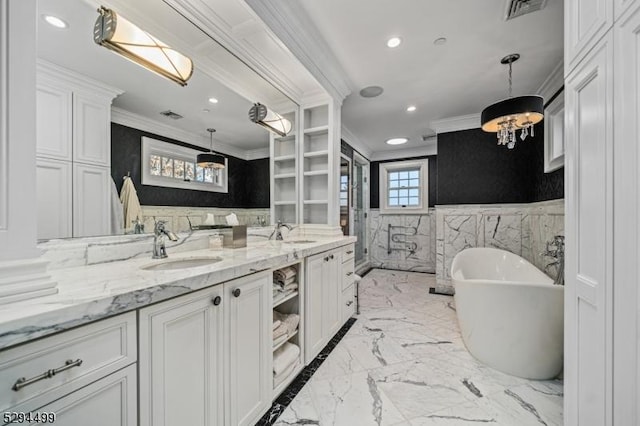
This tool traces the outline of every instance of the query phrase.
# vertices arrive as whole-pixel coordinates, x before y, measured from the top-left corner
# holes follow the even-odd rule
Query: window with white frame
[[[193,149],[149,138],[143,136],[142,141],[142,184],[146,185],[170,187],[215,192],[228,192],[227,187],[228,165],[225,159],[225,169],[202,168],[195,163],[196,155],[202,152]]]
[[[428,211],[428,159],[416,160],[382,163],[380,165],[379,183],[380,193],[380,213],[407,214],[424,213]]]

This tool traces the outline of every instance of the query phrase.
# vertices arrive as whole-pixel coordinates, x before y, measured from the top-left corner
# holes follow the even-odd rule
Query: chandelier
[[[540,122],[543,118],[544,105],[542,97],[534,95],[512,97],[512,63],[516,61],[520,58],[520,54],[510,54],[501,59],[501,63],[509,66],[509,98],[490,105],[483,110],[481,115],[482,131],[497,133],[498,145],[505,145],[510,149],[514,149],[517,138],[517,131],[520,130],[520,139],[523,140],[528,136],[534,137],[534,125]]]

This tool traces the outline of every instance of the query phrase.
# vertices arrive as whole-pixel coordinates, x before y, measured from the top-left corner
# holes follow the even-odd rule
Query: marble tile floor
[[[481,364],[467,352],[458,330],[453,297],[429,294],[428,289],[435,285],[435,276],[427,274],[374,269],[362,279],[360,286],[361,314],[290,403],[272,423],[279,426],[308,425],[364,426],[369,425],[472,425],[521,426],[536,425],[557,426],[563,424],[563,384],[560,380],[533,381],[506,375]]]

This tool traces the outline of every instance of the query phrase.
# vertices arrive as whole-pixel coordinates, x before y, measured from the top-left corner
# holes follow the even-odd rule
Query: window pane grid
[[[412,168],[410,169],[396,170],[388,172],[388,205],[393,207],[408,206],[420,206],[420,168]]]

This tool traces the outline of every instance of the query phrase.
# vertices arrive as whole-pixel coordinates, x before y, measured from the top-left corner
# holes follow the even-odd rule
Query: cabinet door
[[[37,212],[37,239],[67,238],[72,236],[72,162],[66,161],[52,160],[37,158],[36,163]]]
[[[73,153],[74,161],[95,165],[110,167],[110,100],[105,98],[89,96],[81,93],[74,93],[73,134]]]
[[[46,80],[38,82],[36,93],[36,150],[38,155],[63,160],[72,161],[72,94],[70,90],[57,87]]]
[[[230,301],[224,299],[221,285],[210,289],[204,290],[141,309],[139,313],[140,425],[167,426],[189,425],[194,426],[207,426],[222,425],[223,421],[223,347],[223,306]],[[220,297],[221,304],[214,305],[215,297]]]
[[[614,0],[566,0],[564,13],[565,19],[565,75],[569,74],[585,56],[589,51],[613,25]]]
[[[80,237],[107,235],[111,234],[110,220],[111,216],[110,169],[98,166],[92,166],[75,163],[73,167],[73,237]]]
[[[341,304],[342,294],[342,268],[340,251],[334,251],[328,254],[328,259],[323,266],[323,332],[323,336],[326,342],[336,333],[341,326],[342,312]]]
[[[89,425],[96,426],[133,426],[137,425],[136,376],[136,365],[133,364],[64,397],[46,406],[34,411],[41,413],[56,413],[55,422],[48,422],[56,425],[67,426]],[[31,425],[46,423],[40,422]]]
[[[566,232],[565,343],[565,424],[587,426],[593,425],[604,426],[611,424],[612,348],[613,222],[612,218],[613,188],[613,128],[612,124],[613,97],[613,63],[612,38],[608,35],[591,52],[565,82],[566,92],[566,178],[565,182],[567,227]]]
[[[271,304],[272,294],[272,280],[270,272],[266,271],[224,283],[224,296],[227,302],[225,308],[225,336],[226,357],[225,364],[226,394],[228,398],[228,403],[225,408],[225,425],[253,425],[271,404],[272,366],[271,362],[272,340]]]
[[[323,273],[324,265],[327,261],[327,257],[326,252],[307,258],[305,270],[306,271],[305,284],[305,317],[304,321],[305,333],[305,362],[308,363],[313,360],[324,346],[323,325]]]

